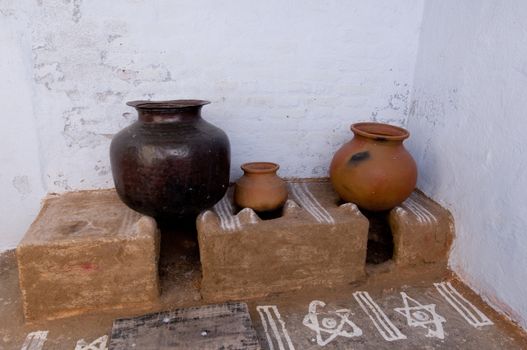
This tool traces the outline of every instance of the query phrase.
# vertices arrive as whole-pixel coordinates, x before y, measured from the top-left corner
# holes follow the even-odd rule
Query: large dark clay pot
[[[403,140],[409,137],[409,133],[405,129],[387,124],[366,122],[353,124],[351,128],[354,134],[353,139],[341,147],[334,155],[330,168],[330,177],[333,187],[342,199],[356,204],[362,208],[373,211],[380,211],[390,209],[401,203],[411,194],[415,187],[417,178],[417,170],[415,161],[403,146]]]
[[[198,100],[173,100],[171,101],[135,101],[126,103],[138,111],[138,120],[114,136],[110,149],[111,166],[116,189],[119,196],[125,204],[137,211],[161,220],[170,220],[195,217],[201,211],[212,206],[224,196],[229,184],[230,158],[230,146],[228,138],[224,132],[201,118],[201,108],[210,102]]]

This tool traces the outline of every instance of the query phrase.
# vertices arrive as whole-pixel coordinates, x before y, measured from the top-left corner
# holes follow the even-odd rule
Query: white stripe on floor
[[[36,331],[28,334],[22,346],[21,350],[41,350],[47,338],[48,332],[49,331]]]
[[[494,323],[471,303],[465,298],[452,286],[450,282],[444,282],[440,283],[434,283],[434,285],[438,291],[449,304],[471,325],[476,328],[488,325],[492,325]]]
[[[383,338],[388,341],[402,340],[407,338],[391,321],[386,315],[380,308],[378,304],[372,299],[368,292],[359,291],[352,294],[362,309],[369,317]]]
[[[269,347],[270,350],[274,350],[276,344],[278,350],[295,350],[289,335],[285,327],[285,322],[282,320],[277,308],[275,305],[268,305],[266,306],[257,306],[257,310],[260,316]],[[281,329],[278,328],[277,323],[281,324]],[[268,329],[271,329],[273,335],[272,337]]]

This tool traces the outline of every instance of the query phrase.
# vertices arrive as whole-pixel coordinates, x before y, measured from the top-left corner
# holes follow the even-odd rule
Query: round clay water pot
[[[287,199],[288,195],[287,186],[284,180],[277,176],[278,164],[267,162],[254,162],[242,164],[241,168],[245,173],[237,182],[235,186],[234,200],[237,205],[244,208],[250,208],[256,211],[262,212],[275,210],[283,206]]]
[[[330,179],[335,190],[343,200],[357,204],[361,208],[373,211],[388,210],[403,202],[411,194],[415,187],[417,178],[417,168],[414,160],[403,145],[403,140],[409,137],[409,131],[399,127],[381,123],[366,122],[351,125],[351,129],[354,134],[353,139],[341,147],[334,155],[330,168]]]
[[[137,211],[164,221],[170,221],[175,219],[195,217],[199,212],[212,206],[224,196],[229,184],[230,158],[230,145],[226,134],[220,129],[201,118],[201,109],[209,101],[195,100],[173,100],[169,101],[134,101],[126,103],[138,110],[138,120],[115,135],[110,146],[111,167],[116,190],[122,201],[131,208]]]

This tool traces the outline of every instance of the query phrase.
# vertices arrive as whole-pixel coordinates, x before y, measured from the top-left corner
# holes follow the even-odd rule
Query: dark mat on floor
[[[179,309],[131,318],[117,319],[113,324],[109,350],[132,349],[152,350],[179,349],[215,349],[254,350],[261,349],[245,303],[226,303],[221,304]]]

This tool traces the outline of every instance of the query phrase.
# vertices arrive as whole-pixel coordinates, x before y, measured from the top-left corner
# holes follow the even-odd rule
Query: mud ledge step
[[[20,284],[26,321],[60,318],[93,311],[116,309],[145,309],[157,302],[159,293],[158,263],[159,255],[159,234],[155,220],[131,210],[120,201],[114,190],[72,192],[46,198],[39,214],[16,249]]]

